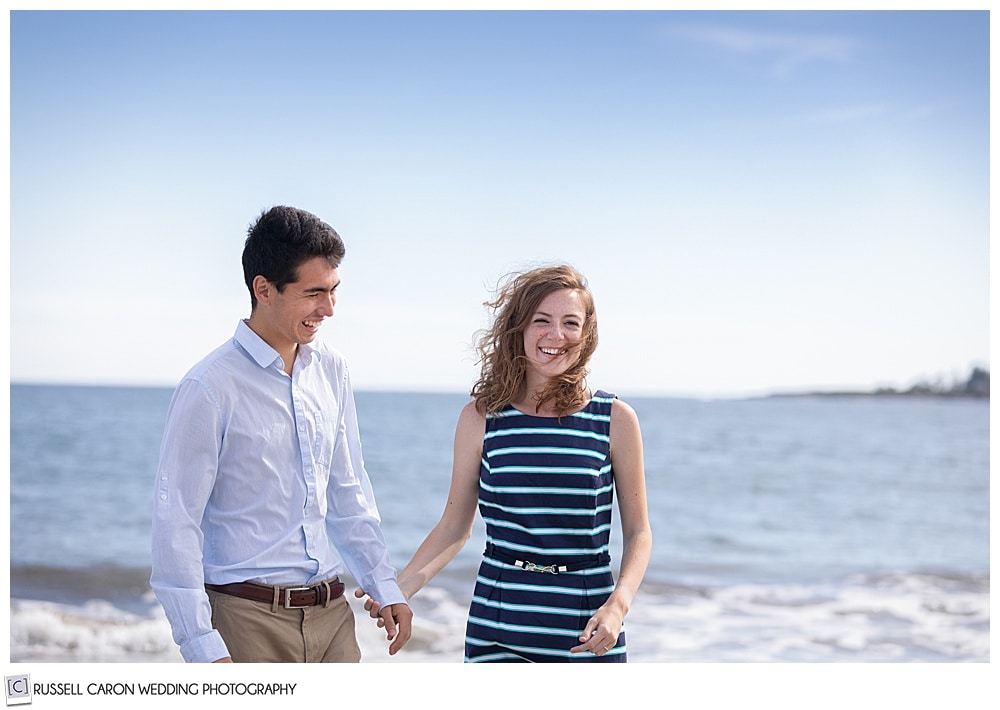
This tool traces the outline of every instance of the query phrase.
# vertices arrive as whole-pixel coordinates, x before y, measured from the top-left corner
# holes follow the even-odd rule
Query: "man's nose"
[[[336,303],[336,294],[331,293],[327,298],[321,299],[320,310],[321,314],[325,316],[332,316],[334,311],[334,307]]]

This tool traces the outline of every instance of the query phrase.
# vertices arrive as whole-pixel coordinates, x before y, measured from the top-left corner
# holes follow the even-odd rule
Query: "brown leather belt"
[[[278,586],[264,585],[251,582],[235,583],[221,585],[205,584],[206,589],[241,598],[282,606],[287,609],[300,608],[326,604],[342,595],[346,586],[336,578],[333,580],[309,586]]]

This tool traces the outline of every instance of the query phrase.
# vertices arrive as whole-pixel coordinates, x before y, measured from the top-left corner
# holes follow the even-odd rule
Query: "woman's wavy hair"
[[[536,400],[536,410],[551,400],[557,413],[564,415],[577,411],[587,404],[588,393],[585,381],[588,363],[597,347],[598,333],[594,300],[585,277],[568,264],[536,268],[522,273],[510,274],[500,281],[494,300],[483,303],[493,312],[492,326],[480,332],[477,345],[481,374],[470,393],[482,415],[496,412],[520,396],[526,377],[526,361],[523,334],[543,299],[551,293],[565,289],[574,290],[581,295],[585,313],[581,339],[576,347],[578,359],[563,374],[551,380]]]

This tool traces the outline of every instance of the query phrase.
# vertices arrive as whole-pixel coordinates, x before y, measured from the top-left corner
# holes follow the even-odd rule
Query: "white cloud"
[[[756,60],[763,62],[770,72],[779,76],[789,76],[808,64],[819,63],[849,63],[853,61],[862,45],[853,38],[842,36],[769,31],[713,25],[689,26],[668,30],[669,34],[728,54]]]

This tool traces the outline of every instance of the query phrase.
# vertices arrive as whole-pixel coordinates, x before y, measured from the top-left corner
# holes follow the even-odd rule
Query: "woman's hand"
[[[626,611],[618,609],[616,605],[609,602],[602,606],[589,620],[579,639],[582,643],[570,649],[570,653],[578,653],[591,652],[598,656],[603,656],[617,644]]]

